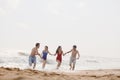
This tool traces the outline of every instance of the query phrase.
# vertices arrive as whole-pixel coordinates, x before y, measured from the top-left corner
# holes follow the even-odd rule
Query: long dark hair
[[[62,47],[60,46],[59,45],[56,51],[56,53],[58,53],[60,48]]]

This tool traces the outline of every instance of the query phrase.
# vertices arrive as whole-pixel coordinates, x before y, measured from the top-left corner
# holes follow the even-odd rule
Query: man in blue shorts
[[[36,67],[36,56],[34,55],[39,55],[41,59],[41,56],[38,52],[38,48],[40,47],[40,43],[36,43],[35,47],[33,48],[29,57],[29,65],[32,66],[32,62],[34,64],[33,69]]]

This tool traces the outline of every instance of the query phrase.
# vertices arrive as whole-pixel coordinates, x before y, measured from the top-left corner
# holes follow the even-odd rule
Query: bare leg
[[[32,69],[32,64],[29,64],[29,69]]]
[[[75,63],[73,63],[72,71],[73,70],[75,69]]]
[[[61,64],[61,62],[57,60],[58,64],[57,63],[57,68],[58,70]]]
[[[36,63],[34,63],[33,69],[35,69],[36,65]]]
[[[61,63],[62,62],[59,62],[58,67],[60,67]]]
[[[32,65],[30,62],[29,64],[30,68]]]
[[[32,62],[30,56],[29,58],[29,66],[31,67],[32,66]]]
[[[72,68],[72,64],[69,64],[70,68],[71,71]]]
[[[44,69],[46,64],[46,60],[43,60],[42,70],[43,69]]]

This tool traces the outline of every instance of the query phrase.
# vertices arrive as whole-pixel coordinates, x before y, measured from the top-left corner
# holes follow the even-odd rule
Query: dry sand
[[[43,71],[31,70],[29,69],[21,70],[18,68],[8,68],[0,67],[0,80],[120,80],[120,69],[110,69],[106,70],[108,69],[104,70],[82,70],[75,72],[55,72],[51,71],[47,72]]]

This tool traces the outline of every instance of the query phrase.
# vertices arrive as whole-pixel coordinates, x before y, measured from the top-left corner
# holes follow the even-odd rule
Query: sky
[[[36,42],[40,42],[41,44],[40,51],[43,50],[45,45],[48,45],[51,52],[54,53],[57,47],[60,45],[62,46],[64,52],[69,51],[72,47],[73,45],[77,45],[77,49],[78,49],[81,55],[99,56],[106,57],[116,57],[120,58],[120,4],[120,0],[0,0],[0,49],[7,49],[26,50],[30,51],[33,46],[34,48],[34,46]]]

